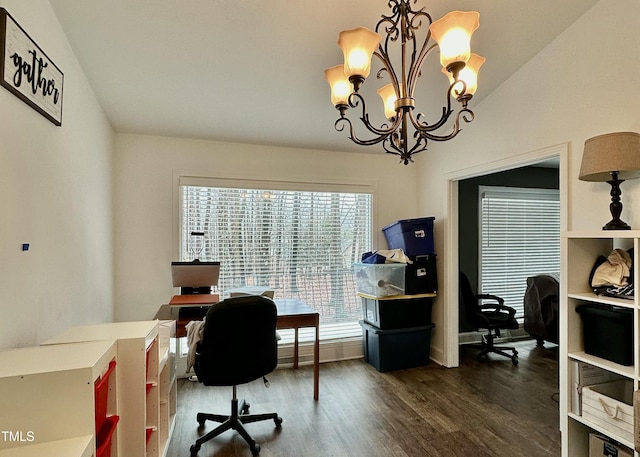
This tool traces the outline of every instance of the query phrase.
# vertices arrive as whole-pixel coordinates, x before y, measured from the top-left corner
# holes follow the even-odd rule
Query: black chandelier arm
[[[423,138],[434,141],[442,142],[447,141],[455,137],[461,130],[458,124],[457,120],[451,131],[446,135],[436,135],[428,132],[422,131],[416,131],[415,134]]]
[[[450,101],[451,96],[455,96],[455,98],[459,100],[466,94],[467,88],[467,83],[463,80],[459,79],[453,81],[449,87],[449,91],[448,92]]]
[[[440,142],[447,141],[454,138],[462,129],[460,126],[460,119],[464,120],[464,122],[469,123],[473,121],[474,117],[474,113],[466,107],[456,113],[454,124],[449,134],[445,135],[436,135],[424,130],[416,130],[414,134],[414,138],[418,135],[426,139]]]
[[[423,137],[418,137],[416,144],[412,148],[407,150],[400,148],[390,135],[383,143],[383,148],[386,153],[396,155],[400,157],[400,161],[407,165],[414,162],[412,156],[427,149],[427,141],[425,140],[423,144]],[[414,139],[416,136],[414,133]]]
[[[397,95],[399,92],[399,84],[397,75],[391,63],[387,53],[383,50],[381,45],[379,45],[378,51],[374,51],[373,56],[377,57],[380,61],[382,65],[376,74],[376,79],[382,79],[382,73],[386,72],[389,77],[390,82],[393,86]]]
[[[443,115],[438,123],[430,125],[425,122],[420,122],[420,118],[423,113],[418,114],[418,118],[414,119],[413,115],[409,115],[415,130],[414,134],[414,138],[421,137],[429,140],[438,141],[446,141],[455,137],[460,132],[459,121],[460,111],[456,116],[453,127],[449,133],[445,135],[430,133],[439,129],[448,120],[449,120],[453,111],[443,107]]]
[[[415,32],[423,25],[421,19],[425,19],[427,28],[432,22],[432,17],[422,8],[416,11],[411,9],[410,0],[389,0],[388,5],[392,12],[389,16],[382,15],[382,19],[377,24],[375,29],[378,34],[384,29],[386,36],[383,42],[379,43],[378,50],[374,53],[384,66],[376,73],[379,80],[384,70],[390,75],[390,80],[400,97],[413,97],[413,89],[420,72],[421,66],[424,59],[437,45],[437,43],[427,48],[431,35],[429,29],[419,54],[417,52],[417,41]],[[411,42],[411,49],[409,70],[410,74],[406,82],[406,93],[399,91],[400,87],[397,76],[390,61],[388,48],[390,42],[395,42],[401,37]],[[403,52],[405,43],[403,42]]]
[[[367,112],[365,99],[358,93],[352,93],[349,97],[348,101],[351,108],[355,108],[362,104],[362,114],[359,118],[368,131],[376,135],[384,137],[395,131],[399,126],[401,121],[400,117],[395,118],[390,126],[385,123],[379,128],[375,127],[369,120],[369,116]],[[369,144],[375,144],[382,140],[381,138],[376,138]],[[366,141],[365,139],[360,141]]]
[[[438,46],[437,43],[432,44],[431,46],[427,47],[429,40],[430,36],[430,32],[429,32],[417,57],[414,62],[412,57],[412,65],[410,66],[409,73],[407,80],[408,93],[410,97],[413,97],[414,92],[418,77],[420,76],[423,63],[426,57]]]
[[[467,108],[463,108],[457,113],[456,118],[456,124],[459,125],[459,119],[461,116],[463,120],[467,123],[469,123],[473,121],[475,117],[473,111]],[[468,115],[469,117],[466,116]]]
[[[464,99],[466,91],[466,83],[460,79],[451,83],[447,91],[446,100],[446,105],[442,109],[442,113],[441,117],[437,122],[430,124],[420,119],[424,117],[424,113],[419,113],[415,118],[412,112],[410,112],[410,119],[415,129],[422,132],[432,132],[439,129],[441,127],[449,120],[453,112],[452,103],[453,94],[455,91],[455,97],[460,100]],[[442,137],[448,139],[454,137],[458,129],[460,115],[464,113],[470,115],[470,118],[464,117],[465,122],[471,122],[474,116],[472,111],[467,108],[466,102],[464,102],[463,107],[457,114],[454,130],[455,134]],[[460,91],[453,89],[456,87],[461,87]]]
[[[422,8],[417,11],[412,11],[407,1],[407,16],[406,33],[407,39],[411,41],[412,48],[411,57],[411,62],[409,66],[409,72],[416,75],[412,77],[414,83],[420,73],[421,66],[424,59],[430,52],[434,48],[438,46],[436,42],[428,48],[427,47],[431,37],[431,32],[429,28],[432,22],[431,16]],[[419,53],[417,53],[417,40],[416,31],[423,26],[422,21],[423,17],[426,21],[427,32]],[[412,86],[411,82],[412,78],[409,74],[408,81],[408,85]],[[413,15],[411,18],[408,17],[409,13]],[[414,93],[411,90],[410,94]]]
[[[450,118],[453,112],[449,103],[447,107],[442,107],[442,113],[441,117],[436,123],[430,124],[422,120],[423,117],[425,117],[423,113],[419,113],[415,117],[413,111],[409,111],[409,118],[413,126],[416,131],[423,132],[427,133],[435,131],[441,128]]]
[[[403,0],[388,0],[388,6],[392,12],[388,16],[383,14],[381,15],[382,19],[376,24],[375,30],[379,35],[382,27],[387,36],[385,42],[390,39],[392,41],[396,41],[399,35],[398,24],[401,18],[402,4]]]
[[[377,133],[370,128],[370,124],[365,123],[365,126],[377,136],[367,140],[359,138],[356,134],[353,124],[349,118],[344,116],[337,119],[334,125],[335,129],[340,132],[344,131],[345,125],[348,125],[349,137],[356,144],[364,146],[369,146],[377,144],[387,139],[394,133],[395,129],[391,128],[381,133]]]
[[[344,131],[344,125],[339,124],[347,124],[349,128],[349,139],[355,143],[359,145],[365,146],[369,146],[377,144],[383,141],[389,137],[393,132],[381,135],[371,139],[365,140],[362,139],[357,136],[351,120],[346,117],[342,117],[335,121],[335,129],[338,131]]]

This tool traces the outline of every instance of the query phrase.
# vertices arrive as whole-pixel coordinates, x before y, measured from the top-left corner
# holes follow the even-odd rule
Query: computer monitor
[[[211,286],[217,286],[218,282],[220,267],[220,262],[208,262],[195,261],[191,262],[171,262],[172,283],[174,287],[181,287],[181,294],[207,293],[211,293]]]

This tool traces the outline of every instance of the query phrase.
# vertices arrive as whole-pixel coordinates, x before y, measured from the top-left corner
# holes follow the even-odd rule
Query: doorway
[[[444,273],[445,284],[444,301],[448,304],[445,308],[445,333],[444,364],[448,367],[457,367],[459,363],[459,353],[458,349],[459,339],[458,274],[460,267],[459,259],[460,251],[460,229],[459,206],[460,182],[464,180],[538,164],[547,164],[551,161],[557,165],[560,196],[560,230],[564,231],[567,227],[567,219],[568,181],[567,177],[568,145],[565,143],[486,164],[449,173],[446,177],[448,183],[447,204],[447,213],[449,217],[445,242],[445,253],[447,260]]]

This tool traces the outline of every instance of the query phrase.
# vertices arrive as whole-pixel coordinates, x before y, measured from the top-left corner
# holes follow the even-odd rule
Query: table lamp
[[[620,200],[621,193],[620,184],[626,180],[640,177],[640,134],[632,132],[617,132],[597,136],[586,140],[585,142],[579,179],[585,181],[605,181],[611,185],[611,196],[610,211],[613,219],[604,226],[602,230],[629,230],[630,226],[620,219],[623,206]]]

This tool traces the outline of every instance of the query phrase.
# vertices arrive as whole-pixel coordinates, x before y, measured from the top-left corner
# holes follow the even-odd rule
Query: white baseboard
[[[363,357],[363,349],[362,338],[358,338],[354,337],[349,339],[320,342],[320,363],[343,360],[354,359]],[[278,349],[278,367],[289,367],[293,365],[293,344],[281,344]],[[313,343],[304,342],[306,343],[299,343],[299,348],[298,365],[309,365],[313,364]]]
[[[362,337],[354,337],[352,338],[320,342],[320,363],[361,358],[364,356],[363,350]],[[187,353],[186,338],[183,338],[182,353],[178,352],[176,355],[176,374],[178,378],[186,378],[194,374],[192,369],[190,373],[186,373],[187,359]],[[278,366],[283,368],[293,366],[293,343],[285,343],[278,346]],[[309,365],[313,365],[313,342],[299,342],[299,353],[298,362],[299,366]]]

